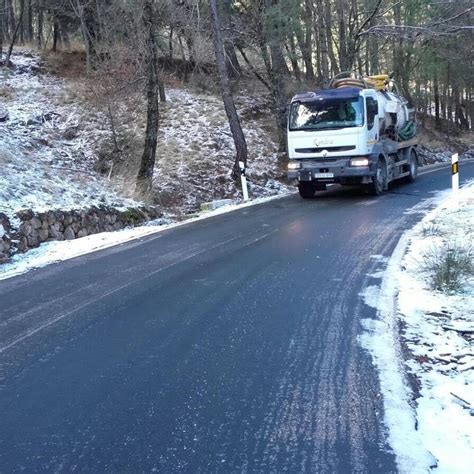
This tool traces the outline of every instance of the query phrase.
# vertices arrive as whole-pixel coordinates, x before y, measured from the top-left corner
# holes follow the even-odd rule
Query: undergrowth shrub
[[[433,251],[424,255],[424,260],[425,268],[430,275],[432,288],[445,293],[449,294],[461,292],[464,280],[474,274],[473,250],[456,244],[450,244],[447,247]]]

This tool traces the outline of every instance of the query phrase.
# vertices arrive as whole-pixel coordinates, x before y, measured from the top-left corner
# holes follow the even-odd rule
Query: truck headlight
[[[360,158],[355,158],[351,159],[350,164],[351,166],[360,167],[364,167],[369,166],[369,160],[368,158],[358,157]]]
[[[289,171],[298,170],[301,168],[301,162],[297,161],[290,161],[288,164],[288,169]]]

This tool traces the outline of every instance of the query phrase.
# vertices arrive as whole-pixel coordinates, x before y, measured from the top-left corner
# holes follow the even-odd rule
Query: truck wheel
[[[299,182],[298,187],[299,193],[302,198],[307,199],[313,198],[315,193],[315,187],[313,183],[305,182]]]
[[[387,176],[386,175],[386,168],[382,160],[378,159],[376,167],[376,172],[374,177],[372,183],[369,183],[368,188],[369,193],[373,195],[378,195],[382,194],[385,188]]]
[[[418,161],[416,153],[414,150],[411,150],[410,155],[408,161],[408,168],[409,174],[407,177],[407,181],[409,182],[413,182],[417,176],[418,172]]]

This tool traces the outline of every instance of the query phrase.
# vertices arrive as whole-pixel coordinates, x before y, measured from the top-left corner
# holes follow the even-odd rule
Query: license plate
[[[315,173],[314,176],[314,178],[334,178],[334,174],[332,173]]]

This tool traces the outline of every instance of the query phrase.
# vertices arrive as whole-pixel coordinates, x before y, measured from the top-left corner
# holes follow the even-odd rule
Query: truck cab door
[[[379,131],[378,108],[378,103],[375,98],[368,96],[370,97],[366,97],[366,104],[367,138],[367,149],[368,153],[372,153],[374,146],[379,140]]]

